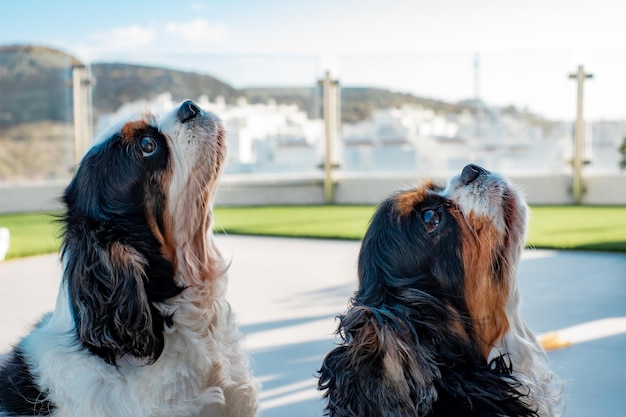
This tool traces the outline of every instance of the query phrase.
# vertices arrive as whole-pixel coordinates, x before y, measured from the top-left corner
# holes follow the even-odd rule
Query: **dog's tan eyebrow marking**
[[[395,209],[403,217],[408,215],[414,208],[416,204],[424,200],[436,187],[434,183],[431,179],[425,180],[413,189],[398,194],[395,198]]]
[[[148,122],[142,119],[143,120],[137,120],[128,122],[122,127],[121,132],[122,139],[126,142],[131,143],[134,139],[136,132],[140,130],[145,129],[150,126]]]

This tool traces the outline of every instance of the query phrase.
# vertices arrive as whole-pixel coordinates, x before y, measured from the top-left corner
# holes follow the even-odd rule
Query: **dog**
[[[66,211],[60,220],[63,226],[61,258],[63,267],[63,278],[54,310],[17,344],[0,368],[0,416],[104,417],[193,416],[250,417],[257,413],[257,393],[249,372],[247,358],[239,346],[240,336],[225,296],[227,282],[226,265],[212,239],[212,202],[225,154],[225,131],[219,118],[188,100],[160,119],[149,114],[116,126],[89,150],[63,195]]]
[[[363,239],[358,261],[358,288],[339,324],[341,343],[326,356],[319,371],[318,388],[324,392],[325,414],[332,417],[487,416],[554,416],[561,412],[561,383],[548,367],[547,356],[523,320],[519,308],[520,299],[516,281],[516,270],[525,240],[527,207],[519,191],[505,179],[476,165],[468,165],[442,189],[429,179],[414,188],[398,192],[379,205]]]

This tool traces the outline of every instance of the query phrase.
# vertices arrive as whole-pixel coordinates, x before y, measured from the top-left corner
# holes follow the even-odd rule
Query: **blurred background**
[[[626,124],[626,82],[626,35],[621,19],[626,7],[617,1],[582,2],[525,1],[522,5],[492,0],[474,1],[329,1],[182,1],[174,5],[167,1],[47,2],[28,0],[3,5],[0,39],[0,194],[0,212],[50,209],[50,196],[59,193],[92,141],[117,119],[139,111],[163,112],[187,98],[220,115],[228,130],[229,156],[218,204],[266,204],[269,189],[273,203],[375,203],[399,185],[412,183],[421,176],[447,177],[470,161],[511,176],[527,189],[532,204],[626,204],[625,150]],[[581,65],[584,113],[578,132],[584,140],[577,150],[575,143],[579,93],[577,74]]]

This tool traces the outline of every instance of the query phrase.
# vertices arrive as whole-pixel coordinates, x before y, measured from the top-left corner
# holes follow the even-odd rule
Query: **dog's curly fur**
[[[46,415],[58,417],[254,416],[257,408],[256,389],[250,379],[246,357],[239,348],[239,335],[226,299],[226,265],[211,238],[212,200],[225,152],[224,128],[216,116],[187,101],[160,120],[150,114],[116,126],[87,153],[63,196],[67,209],[62,219],[64,229],[62,249],[63,277],[54,312],[44,318],[31,333],[18,343],[0,369],[0,416],[23,416]]]
[[[547,366],[547,357],[519,314],[519,295],[516,282],[516,269],[525,238],[527,208],[518,191],[503,178],[474,165],[469,165],[443,189],[428,180],[412,189],[396,193],[380,205],[363,240],[359,258],[359,286],[346,313],[340,317],[339,334],[343,342],[327,355],[320,370],[318,388],[325,391],[326,414],[332,417],[499,416],[552,416],[560,413],[560,385]]]

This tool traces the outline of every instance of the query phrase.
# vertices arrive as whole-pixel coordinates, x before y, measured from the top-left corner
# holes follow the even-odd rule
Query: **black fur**
[[[449,202],[442,197],[433,196],[421,202],[407,215],[400,215],[395,208],[394,196],[382,203],[373,218],[363,241],[359,257],[359,287],[346,314],[340,317],[339,333],[344,342],[326,356],[321,367],[318,388],[325,391],[326,406],[325,413],[332,417],[341,417],[492,416],[532,416],[536,414],[524,404],[518,389],[521,385],[499,367],[490,366],[479,351],[464,297],[463,267],[460,228],[449,211]],[[441,214],[440,224],[432,234],[427,233],[420,213],[431,208]]]
[[[21,349],[18,347],[11,352],[10,356],[3,360],[0,367],[0,413],[4,412],[11,415],[34,416],[43,416],[50,415],[55,409],[54,405],[48,400],[45,392],[42,392],[35,382],[35,379]]]
[[[62,251],[68,262],[65,277],[68,284],[78,339],[85,348],[112,364],[122,355],[131,355],[155,361],[163,350],[163,328],[170,319],[159,312],[153,304],[178,295],[183,290],[174,283],[174,268],[171,260],[165,259],[147,220],[148,211],[154,217],[159,228],[163,229],[163,213],[165,206],[163,175],[168,166],[169,152],[165,139],[155,128],[149,127],[137,132],[132,142],[116,135],[89,151],[64,194],[67,211],[64,217],[65,229]],[[154,155],[143,157],[139,141],[145,136],[157,139],[158,149]],[[143,259],[143,263],[118,264],[112,250],[119,252],[120,248]]]

